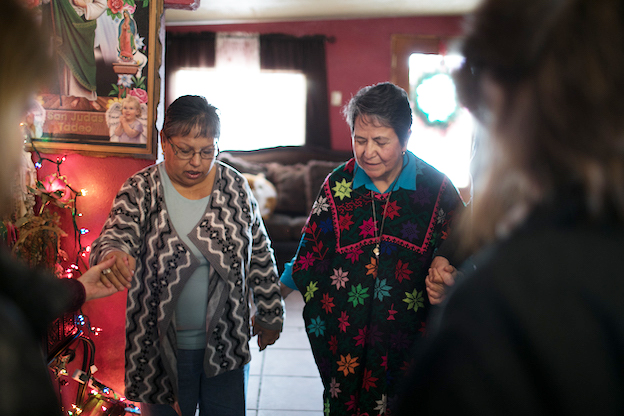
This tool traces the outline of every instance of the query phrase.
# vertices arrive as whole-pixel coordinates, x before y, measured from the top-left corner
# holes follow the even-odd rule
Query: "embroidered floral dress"
[[[423,336],[429,304],[425,288],[425,278],[435,252],[448,233],[448,225],[457,207],[463,206],[457,191],[448,178],[410,153],[407,169],[415,169],[415,185],[411,189],[397,188],[385,194],[370,191],[364,186],[353,189],[355,163],[353,159],[336,169],[325,181],[306,224],[299,249],[293,263],[292,276],[306,303],[303,314],[310,343],[324,386],[324,405],[326,415],[388,415],[396,396],[396,387],[408,368],[413,345]],[[385,212],[378,259],[373,251],[378,242],[384,208]]]

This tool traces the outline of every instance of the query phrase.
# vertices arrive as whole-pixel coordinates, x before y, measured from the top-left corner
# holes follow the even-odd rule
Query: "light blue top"
[[[416,168],[417,164],[417,157],[411,152],[407,150],[403,156],[403,168],[393,187],[393,191],[401,188],[412,191],[416,191],[416,177],[418,173]],[[369,190],[379,193],[381,193],[366,173],[366,172],[355,162],[353,188],[354,189],[364,186]],[[284,270],[281,275],[280,281],[288,287],[294,290],[298,290],[292,277],[292,268],[295,257],[285,264]]]
[[[166,172],[164,164],[160,164],[159,169],[163,179],[164,197],[172,224],[181,239],[190,249],[193,255],[200,261],[200,265],[191,276],[184,286],[176,305],[175,314],[175,319],[177,331],[177,342],[178,348],[187,350],[198,349],[204,350],[206,346],[206,323],[208,296],[209,263],[192,241],[188,238],[188,234],[197,227],[206,210],[210,196],[197,200],[191,200],[184,197],[176,190]]]

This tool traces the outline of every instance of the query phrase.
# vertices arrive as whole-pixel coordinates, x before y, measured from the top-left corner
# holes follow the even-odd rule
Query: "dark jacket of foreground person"
[[[476,259],[477,271],[456,283],[437,320],[430,325],[430,343],[418,356],[417,364],[406,387],[400,415],[422,414],[427,415],[624,415],[624,253],[624,228],[615,221],[592,222],[569,201],[558,206],[567,208],[558,212],[539,209],[507,239],[484,251]]]

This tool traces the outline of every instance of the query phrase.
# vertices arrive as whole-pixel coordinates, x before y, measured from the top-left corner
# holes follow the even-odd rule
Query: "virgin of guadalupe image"
[[[118,37],[119,43],[118,51],[119,57],[122,62],[134,62],[134,55],[137,50],[135,43],[135,36],[137,32],[135,21],[126,9],[123,13],[123,19],[119,26],[119,33]]]

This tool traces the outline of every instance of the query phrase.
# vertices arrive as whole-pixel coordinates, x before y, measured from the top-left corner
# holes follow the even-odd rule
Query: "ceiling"
[[[403,17],[423,15],[435,15],[464,14],[473,10],[480,0],[194,0],[199,2],[199,7],[194,11],[169,9],[165,11],[165,21],[168,26],[179,25],[213,24],[255,22],[332,19],[375,18],[382,17]]]

